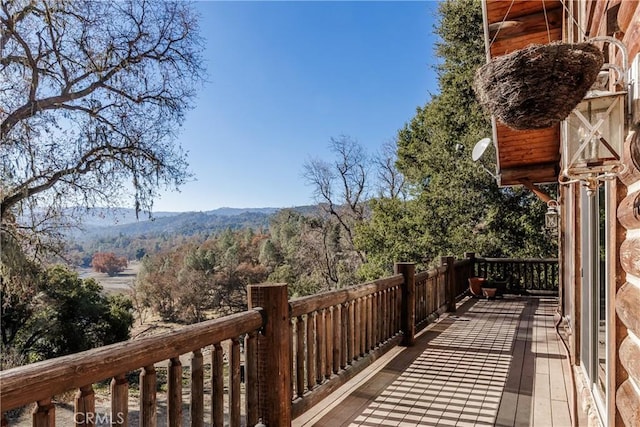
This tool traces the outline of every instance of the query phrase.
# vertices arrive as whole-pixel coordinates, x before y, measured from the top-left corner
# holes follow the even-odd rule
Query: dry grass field
[[[88,278],[92,278],[102,285],[106,293],[128,293],[133,285],[141,266],[140,261],[130,261],[128,267],[122,272],[116,276],[111,277],[104,273],[96,272],[90,268],[82,268],[78,270],[80,277],[84,279]]]

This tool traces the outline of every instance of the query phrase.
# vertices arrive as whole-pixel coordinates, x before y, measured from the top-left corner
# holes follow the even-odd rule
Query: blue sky
[[[376,151],[413,117],[416,107],[424,105],[437,90],[433,28],[436,21],[437,1],[385,2],[318,2],[312,1],[226,2],[212,1],[195,3],[201,15],[201,33],[206,43],[205,57],[208,82],[200,92],[195,109],[189,112],[178,141],[186,151],[195,180],[184,185],[179,192],[166,192],[154,205],[154,211],[203,211],[223,207],[288,207],[313,203],[312,190],[301,177],[304,162],[312,158],[332,160],[327,148],[330,137],[346,135],[356,139],[371,153]]]

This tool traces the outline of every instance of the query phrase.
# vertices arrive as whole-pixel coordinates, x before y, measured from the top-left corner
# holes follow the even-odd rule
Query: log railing
[[[520,259],[498,258],[475,258],[473,263],[475,276],[495,279],[505,279],[507,291],[514,293],[533,293],[541,291],[547,293],[557,293],[559,285],[558,263],[558,259]]]
[[[248,291],[249,311],[184,327],[178,330],[116,344],[0,372],[0,400],[3,426],[7,424],[6,411],[35,402],[32,425],[39,426],[55,426],[55,396],[76,389],[74,420],[76,426],[94,426],[98,420],[121,426],[128,426],[131,373],[139,369],[139,425],[156,427],[160,406],[159,396],[166,400],[167,425],[218,426],[253,426],[261,420],[268,426],[285,426],[396,345],[413,345],[416,332],[445,311],[455,312],[457,302],[466,291],[469,277],[504,274],[531,279],[536,287],[545,289],[557,287],[557,263],[549,260],[500,260],[477,258],[468,253],[466,258],[457,261],[452,257],[443,257],[439,268],[416,273],[414,263],[397,263],[393,276],[355,286],[288,301],[286,284],[250,285]],[[110,414],[97,414],[94,384],[110,379]],[[167,374],[167,391],[159,394],[159,372]],[[516,276],[518,271],[534,271],[528,275]],[[243,384],[240,377],[243,366],[245,375]],[[241,358],[244,343],[244,364]]]
[[[404,281],[403,275],[399,274],[373,282],[293,300],[290,302],[291,312],[292,355],[293,413],[294,418],[303,413],[369,364],[371,356],[399,343],[401,338],[400,331],[402,288]]]
[[[416,328],[421,329],[446,309],[447,303],[445,298],[446,276],[447,266],[442,266],[431,270],[417,273],[415,278],[416,284],[415,312],[416,322]]]
[[[2,413],[35,402],[32,418],[34,426],[55,426],[55,407],[52,401],[53,397],[72,390],[76,390],[73,419],[64,423],[72,423],[78,426],[108,425],[127,426],[129,417],[129,382],[126,375],[139,369],[139,418],[141,426],[156,426],[158,409],[157,383],[159,370],[167,368],[166,412],[168,426],[192,425],[202,427],[204,418],[204,370],[205,364],[211,373],[208,386],[210,390],[210,417],[214,426],[241,425],[240,408],[240,337],[246,335],[246,348],[253,348],[257,332],[263,325],[262,309],[256,309],[184,327],[179,330],[115,344],[3,371],[0,377],[0,401]],[[111,407],[109,413],[97,413],[93,384],[110,379]],[[186,381],[190,390],[189,413],[183,413],[183,385]],[[257,406],[248,392],[245,400],[247,408]],[[182,370],[186,363],[191,374],[185,378]],[[230,389],[231,399],[225,399],[224,388]],[[246,390],[256,386],[247,380]],[[247,372],[249,380],[256,376]],[[223,347],[228,347],[225,358]],[[3,426],[8,422],[3,415]]]

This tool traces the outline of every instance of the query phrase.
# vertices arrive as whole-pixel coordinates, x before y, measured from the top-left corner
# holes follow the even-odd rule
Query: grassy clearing
[[[131,261],[126,269],[116,276],[111,277],[104,273],[96,272],[90,268],[82,268],[77,271],[82,279],[94,278],[103,288],[106,293],[128,293],[134,283],[141,266],[140,261]]]

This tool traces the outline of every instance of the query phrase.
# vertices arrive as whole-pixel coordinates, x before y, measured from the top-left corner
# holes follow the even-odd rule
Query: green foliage
[[[351,238],[346,230],[333,215],[320,213],[305,215],[292,210],[283,210],[274,216],[271,223],[269,241],[271,258],[281,263],[273,268],[268,281],[289,283],[290,296],[301,296],[351,285],[357,283],[357,269],[361,265],[360,256],[352,247]]]
[[[146,254],[146,250],[143,248],[138,248],[136,251],[135,255],[135,259],[138,261],[140,261]]]
[[[26,293],[21,291],[14,280],[15,276],[10,270],[2,276],[2,306],[3,353],[12,353],[22,355],[23,360],[31,362],[60,356],[128,339],[133,319],[131,301],[122,296],[104,296],[100,285],[92,279],[81,280],[76,273],[61,265],[56,265],[38,272]]]
[[[545,205],[527,190],[510,188],[500,189],[490,175],[471,159],[472,148],[479,139],[491,134],[490,122],[476,101],[472,86],[475,70],[485,62],[481,7],[478,0],[443,1],[440,5],[440,21],[436,31],[440,38],[436,51],[441,61],[437,67],[440,90],[424,107],[418,108],[415,116],[399,131],[397,141],[397,166],[407,179],[411,197],[406,201],[384,198],[370,201],[371,220],[357,228],[356,245],[367,254],[369,263],[359,271],[364,277],[371,278],[390,271],[393,261],[423,261],[428,264],[437,263],[440,256],[453,255],[461,256],[465,252],[474,252],[486,256],[541,257],[557,255],[556,244],[543,228]],[[480,161],[485,170],[495,169],[494,154],[490,148]]]
[[[210,237],[202,242],[193,241],[177,246],[173,249],[144,257],[136,288],[136,298],[139,298],[142,306],[150,308],[166,320],[188,323],[203,321],[210,315],[216,316],[246,308],[246,288],[248,284],[262,283],[266,278],[269,270],[259,262],[261,248],[266,237],[251,230],[234,231],[228,230],[219,235]]]

